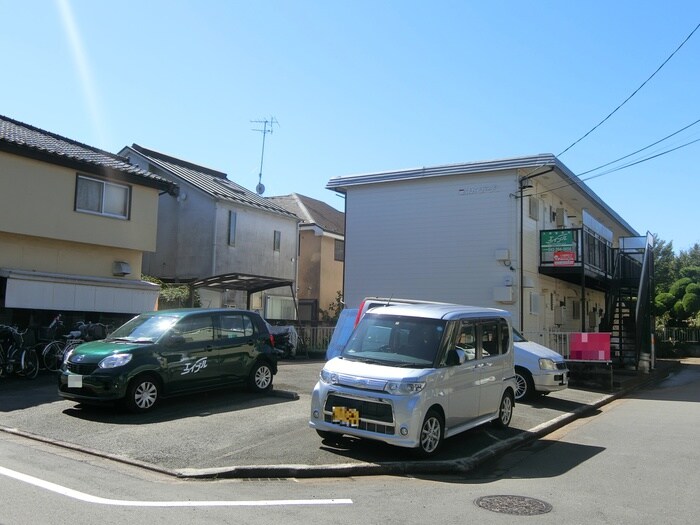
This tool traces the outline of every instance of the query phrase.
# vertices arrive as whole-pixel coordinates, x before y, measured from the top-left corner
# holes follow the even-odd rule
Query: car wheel
[[[493,421],[494,425],[500,428],[504,428],[508,427],[512,419],[514,404],[514,398],[513,393],[508,389],[503,395],[499,406],[497,418]]]
[[[434,409],[430,409],[426,415],[421,428],[419,439],[418,452],[420,456],[425,457],[433,456],[440,448],[444,439],[444,422],[442,417],[438,411]]]
[[[150,374],[144,376],[140,376],[132,380],[128,386],[125,400],[127,408],[131,411],[137,413],[141,413],[149,411],[156,405],[160,398],[161,389],[159,380]]]
[[[266,362],[258,362],[251,372],[249,379],[249,385],[251,390],[258,393],[267,391],[271,389],[273,375],[271,367]]]
[[[528,370],[517,366],[515,369],[516,390],[514,396],[516,401],[524,401],[533,398],[535,391],[532,376]]]

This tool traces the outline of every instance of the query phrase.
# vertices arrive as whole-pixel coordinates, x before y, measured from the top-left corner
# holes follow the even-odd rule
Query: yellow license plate
[[[332,409],[332,419],[333,423],[337,423],[343,425],[354,427],[359,427],[360,415],[358,409],[343,407],[338,407],[334,406]]]

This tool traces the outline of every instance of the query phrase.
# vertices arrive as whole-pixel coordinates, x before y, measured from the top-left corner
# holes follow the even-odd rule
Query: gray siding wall
[[[297,220],[292,218],[243,206],[234,206],[223,202],[218,205],[216,212],[217,232],[216,274],[235,272],[289,279],[295,279],[297,250]],[[228,245],[229,210],[235,211],[237,216],[236,239],[235,246]],[[281,232],[279,252],[273,250],[274,230]]]
[[[503,286],[510,280],[515,295],[518,275],[496,259],[496,251],[508,249],[515,268],[517,257],[517,177],[515,171],[498,174],[454,176],[348,187],[346,201],[346,236],[345,301],[348,306],[357,306],[364,296],[388,296],[452,302],[509,309],[514,306],[494,301],[494,288]]]

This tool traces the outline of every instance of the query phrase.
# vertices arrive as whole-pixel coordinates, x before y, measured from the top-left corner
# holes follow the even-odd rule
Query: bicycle
[[[45,329],[46,335],[36,348],[38,353],[41,346],[41,361],[45,369],[51,372],[55,372],[59,370],[63,356],[65,352],[66,341],[57,339],[56,334],[62,331],[63,325],[60,313],[53,320],[49,326]]]
[[[47,369],[54,372],[58,371],[62,364],[65,355],[73,349],[82,343],[106,338],[106,334],[110,332],[110,326],[100,323],[87,323],[80,321],[75,325],[75,329],[63,336],[66,340],[55,340],[50,342],[43,350],[44,362]]]
[[[39,367],[39,358],[34,348],[28,348],[24,346],[24,335],[28,331],[20,332],[16,327],[5,325],[0,325],[0,376],[15,374],[28,379],[34,379],[38,375]]]

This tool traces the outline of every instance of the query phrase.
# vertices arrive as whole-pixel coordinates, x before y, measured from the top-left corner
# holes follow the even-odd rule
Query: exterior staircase
[[[645,237],[621,238],[620,247],[616,250],[612,282],[612,286],[606,298],[606,310],[603,322],[603,330],[611,332],[611,360],[615,368],[629,370],[650,369],[653,361],[653,331],[654,325],[651,307],[654,292],[653,273],[653,237],[649,234]]]

